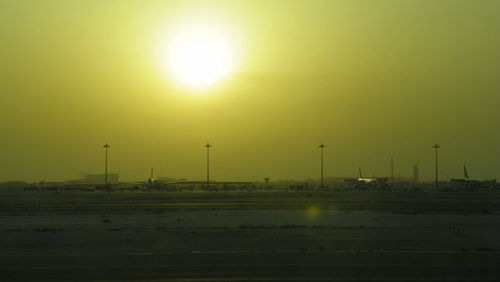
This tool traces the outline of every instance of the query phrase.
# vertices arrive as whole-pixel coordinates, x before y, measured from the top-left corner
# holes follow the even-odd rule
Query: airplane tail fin
[[[361,169],[362,168],[358,167],[359,173],[359,178],[363,178]]]
[[[465,179],[469,179],[469,177],[465,164],[464,166],[464,177]]]

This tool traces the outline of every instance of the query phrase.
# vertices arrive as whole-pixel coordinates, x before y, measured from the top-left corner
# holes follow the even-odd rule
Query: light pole
[[[441,147],[437,144],[436,144],[432,147],[435,148],[435,190],[438,190],[438,149]]]
[[[209,154],[210,148],[213,146],[208,143],[204,146],[206,148],[207,152],[207,181],[205,182],[207,182],[206,186],[207,184],[207,189],[209,188],[210,172],[210,164],[209,160],[210,162]]]
[[[394,182],[394,160],[392,156],[391,159],[391,182]]]
[[[106,143],[107,144],[103,145],[103,148],[105,148],[105,185],[109,184],[108,183],[108,179],[107,178],[108,174],[107,170],[108,154],[108,148],[111,148],[109,147],[111,146]]]
[[[325,186],[324,185],[324,167],[323,163],[324,159],[324,148],[327,147],[323,144],[320,144],[319,147],[321,151],[321,187]]]

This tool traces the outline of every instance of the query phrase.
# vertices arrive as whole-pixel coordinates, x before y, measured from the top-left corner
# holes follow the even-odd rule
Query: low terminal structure
[[[89,174],[84,176],[84,178],[79,179],[75,180],[67,181],[67,183],[78,184],[102,184],[105,182],[106,176],[105,174]],[[108,183],[118,183],[119,181],[119,174],[117,173],[108,173],[107,175],[107,179]]]

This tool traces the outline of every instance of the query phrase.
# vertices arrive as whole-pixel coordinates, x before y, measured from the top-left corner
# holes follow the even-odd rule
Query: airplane
[[[344,179],[344,182],[351,183],[356,185],[355,188],[366,190],[372,188],[383,188],[385,187],[387,183],[388,177],[381,177],[371,178],[363,177],[362,172],[360,167],[358,167],[359,174],[359,178],[350,178]]]
[[[475,190],[483,188],[489,189],[491,188],[495,188],[497,183],[496,179],[488,180],[480,180],[470,179],[469,174],[465,165],[463,167],[463,172],[464,178],[462,179],[452,179],[449,181],[453,184],[460,185],[467,189],[471,189]]]

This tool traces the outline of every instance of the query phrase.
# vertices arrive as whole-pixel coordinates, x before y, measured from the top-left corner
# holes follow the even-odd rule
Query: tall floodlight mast
[[[325,186],[324,185],[324,153],[324,148],[327,147],[323,144],[320,144],[319,146],[321,153],[321,167],[320,165],[321,173],[321,187]]]
[[[394,160],[392,156],[390,160],[391,162],[391,182],[394,182]]]
[[[105,150],[105,185],[109,184],[108,183],[108,167],[107,169],[108,163],[107,165],[108,161],[108,150],[110,147],[110,145],[106,143],[103,147]]]
[[[206,157],[207,165],[207,178],[206,182],[207,188],[208,189],[210,181],[210,154],[209,156],[210,148],[213,146],[208,143],[204,146],[206,148],[207,154],[207,159]]]
[[[435,190],[439,189],[438,188],[438,149],[441,147],[437,144],[436,143],[433,147],[435,150]]]

